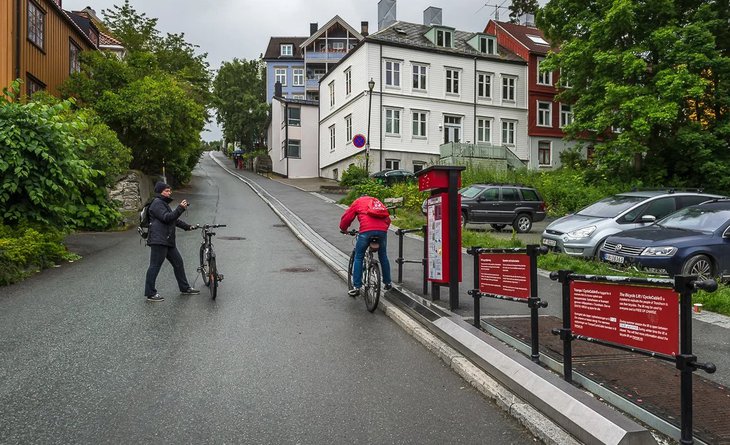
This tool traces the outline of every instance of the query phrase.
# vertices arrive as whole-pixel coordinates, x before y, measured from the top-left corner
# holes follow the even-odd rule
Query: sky
[[[207,60],[212,70],[217,70],[223,62],[235,59],[257,59],[265,50],[271,36],[308,36],[310,23],[317,23],[321,27],[337,14],[359,33],[361,21],[368,21],[370,34],[377,31],[377,0],[259,0],[211,0],[204,2],[197,0],[129,0],[132,6],[139,14],[144,13],[149,18],[158,18],[157,29],[162,33],[184,33],[186,42],[200,46],[199,53],[208,53]],[[422,23],[424,10],[430,6],[442,8],[443,24],[463,31],[476,32],[483,31],[489,19],[494,19],[495,5],[504,5],[499,11],[501,20],[507,21],[509,12],[506,8],[510,0],[399,0],[396,5],[396,19],[416,23]],[[124,0],[62,0],[62,7],[67,10],[80,10],[89,5],[103,21],[103,10],[124,4]],[[201,137],[205,140],[217,140],[223,138],[214,117]]]

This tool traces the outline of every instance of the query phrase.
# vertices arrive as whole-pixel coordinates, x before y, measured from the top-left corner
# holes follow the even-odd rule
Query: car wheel
[[[466,228],[466,226],[468,222],[467,218],[467,214],[466,212],[462,212],[461,215],[461,224],[462,228]]]
[[[503,224],[491,224],[491,227],[496,231],[500,231],[507,225]]]
[[[696,275],[701,280],[705,280],[714,277],[715,273],[714,270],[714,266],[710,258],[705,255],[696,255],[687,260],[684,264],[682,271],[682,275]]]
[[[517,233],[526,233],[530,231],[532,226],[532,221],[531,217],[527,214],[522,213],[518,215],[513,224],[513,227]]]

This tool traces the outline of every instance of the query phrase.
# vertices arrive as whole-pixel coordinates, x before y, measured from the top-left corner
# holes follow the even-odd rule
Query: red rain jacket
[[[346,231],[357,215],[360,227],[359,232],[380,231],[387,231],[391,221],[390,217],[380,218],[371,216],[367,212],[370,207],[373,200],[378,201],[377,199],[369,196],[364,196],[355,200],[343,214],[339,226],[342,231]]]

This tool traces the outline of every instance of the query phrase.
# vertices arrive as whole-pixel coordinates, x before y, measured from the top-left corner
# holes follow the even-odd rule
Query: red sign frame
[[[365,146],[367,143],[367,138],[362,134],[357,134],[353,136],[352,141],[353,145],[357,148],[361,148]]]
[[[508,254],[500,253],[486,253],[479,255],[479,292],[484,293],[524,299],[529,299],[531,291],[531,282],[530,278],[531,266],[530,256],[523,253]]]
[[[601,283],[582,281],[572,281],[570,285],[571,327],[573,334],[579,335],[650,352],[674,356],[679,352],[679,310],[680,296],[674,289],[611,283]]]
[[[426,240],[427,260],[427,280],[436,283],[449,283],[452,272],[457,274],[459,282],[462,278],[462,261],[460,253],[458,257],[458,271],[450,271],[450,243],[449,238],[450,224],[448,216],[449,195],[447,191],[430,196],[427,201],[427,214],[428,236]],[[459,251],[462,244],[461,224],[456,220],[458,236],[457,244]],[[461,208],[461,197],[457,192],[457,209]]]

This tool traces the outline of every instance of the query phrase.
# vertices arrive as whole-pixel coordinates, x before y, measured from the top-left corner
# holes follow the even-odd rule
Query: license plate
[[[542,244],[548,246],[555,247],[557,243],[557,241],[552,239],[543,238],[542,240]]]
[[[616,255],[610,254],[604,254],[604,259],[609,262],[623,264],[624,262],[624,257]]]

